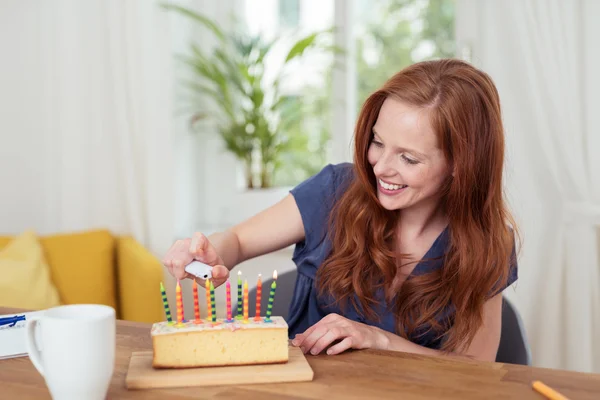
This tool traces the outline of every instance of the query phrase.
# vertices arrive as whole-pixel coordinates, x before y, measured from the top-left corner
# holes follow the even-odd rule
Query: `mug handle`
[[[35,337],[36,328],[41,317],[33,316],[27,319],[26,328],[26,341],[28,354],[30,359],[35,367],[42,376],[44,376],[44,372],[41,361],[41,354],[36,344]]]

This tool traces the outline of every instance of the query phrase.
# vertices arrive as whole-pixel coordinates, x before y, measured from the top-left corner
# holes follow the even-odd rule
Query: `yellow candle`
[[[244,323],[248,323],[248,284],[247,280],[245,280],[244,285],[243,304],[243,315]]]

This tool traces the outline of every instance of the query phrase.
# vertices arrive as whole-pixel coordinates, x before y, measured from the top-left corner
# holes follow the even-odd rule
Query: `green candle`
[[[214,286],[212,280],[210,283],[210,292],[211,306],[212,322],[216,322],[216,312],[215,297]]]
[[[160,287],[162,298],[164,308],[166,316],[168,322],[172,322],[172,318],[169,306],[168,301],[163,283],[164,282],[160,282]]]
[[[238,319],[242,319],[242,315],[243,311],[242,306],[243,308],[242,290],[242,286],[241,271],[238,271],[238,291],[237,310],[237,314],[235,318]]]
[[[267,322],[271,322],[271,317],[274,298],[275,295],[276,285],[277,274],[276,269],[273,274],[273,281],[271,285],[270,293],[267,308],[265,321]]]

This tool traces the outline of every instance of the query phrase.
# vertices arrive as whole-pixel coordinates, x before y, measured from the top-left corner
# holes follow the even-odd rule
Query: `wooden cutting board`
[[[156,369],[152,367],[152,352],[133,352],[130,361],[126,377],[126,385],[128,389],[143,389],[181,387],[226,385],[312,381],[314,374],[304,355],[299,348],[289,346],[289,361],[284,364],[276,364],[245,366],[210,367],[198,368],[174,369]]]

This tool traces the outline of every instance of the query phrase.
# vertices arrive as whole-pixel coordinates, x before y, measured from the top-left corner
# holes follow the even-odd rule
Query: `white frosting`
[[[174,333],[201,331],[213,330],[211,331],[228,330],[258,329],[271,328],[287,329],[288,325],[282,317],[276,316],[271,318],[271,322],[265,322],[265,317],[262,317],[260,321],[254,321],[254,317],[249,317],[247,324],[242,320],[234,319],[234,322],[226,322],[225,319],[219,319],[214,323],[208,320],[202,319],[202,323],[196,324],[193,320],[187,321],[182,324],[175,322],[170,323],[165,321],[153,324],[151,331],[151,335],[171,334]]]

